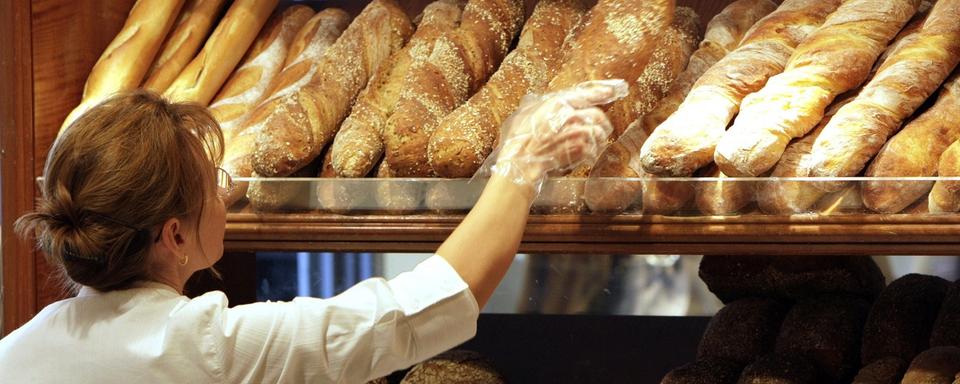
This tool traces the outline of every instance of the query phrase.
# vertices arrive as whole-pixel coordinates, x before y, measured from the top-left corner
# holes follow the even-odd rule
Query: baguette
[[[60,133],[85,112],[115,93],[135,89],[142,81],[168,32],[174,23],[185,0],[139,0],[133,5],[121,30],[106,48],[92,69],[84,86],[81,102],[65,119],[60,129]]]
[[[506,55],[511,42],[520,29],[523,17],[523,0],[470,0],[464,9],[461,27],[437,40],[430,55],[414,62],[407,75],[394,113],[388,120],[384,131],[385,159],[393,173],[401,177],[426,177],[434,175],[427,159],[427,148],[431,137],[441,119],[465,101],[490,75]]]
[[[929,194],[928,207],[930,213],[953,213],[960,212],[960,181],[954,180],[937,180]],[[938,165],[939,176],[943,178],[955,178],[960,177],[960,141],[956,141],[941,155]]]
[[[599,157],[597,163],[590,172],[589,178],[585,183],[583,197],[588,208],[594,212],[620,213],[624,211],[636,203],[642,195],[643,189],[643,182],[639,180],[620,180],[624,179],[637,179],[649,176],[639,166],[638,159],[635,155],[647,137],[646,132],[637,124],[632,124],[616,141],[605,149]]]
[[[315,71],[318,62],[327,48],[334,42],[348,25],[350,17],[345,11],[334,8],[328,8],[312,16],[295,34],[282,62],[291,64],[274,76],[264,75],[262,71],[258,84],[247,92],[236,96],[231,96],[234,82],[229,82],[221,93],[225,98],[216,103],[211,112],[219,119],[226,119],[232,114],[227,108],[238,110],[232,102],[248,95],[254,101],[239,107],[252,110],[264,100],[272,96],[270,89],[280,88],[285,92],[291,92],[306,83]],[[253,175],[253,157],[256,147],[257,132],[265,129],[263,119],[253,118],[253,111],[239,111],[242,115],[222,123],[225,133],[225,149],[222,167],[235,177],[248,177]],[[247,194],[247,183],[240,182],[224,203],[232,204]],[[261,59],[251,56],[250,64],[277,58],[274,56],[267,56]],[[245,71],[246,64],[239,70],[256,75],[255,71]],[[239,77],[236,84],[241,85],[243,77]],[[259,90],[263,90],[259,97],[253,94]],[[261,88],[266,82],[268,86]]]
[[[311,183],[307,181],[294,181],[289,178],[306,178],[316,175],[321,165],[319,158],[284,179],[276,178],[265,178],[254,174],[255,179],[248,186],[247,197],[255,211],[266,212],[299,212],[315,209],[315,200],[311,199],[310,187]]]
[[[673,114],[657,128],[641,150],[641,161],[645,171],[660,176],[690,176],[698,169],[713,162],[714,150],[729,123],[738,110],[745,96],[761,89],[770,77],[782,72],[795,47],[807,38],[840,4],[840,0],[787,0],[773,12],[761,20],[749,30],[738,48],[723,58],[700,77],[684,100]]]
[[[702,172],[705,177],[721,179],[716,181],[698,181],[695,185],[695,202],[700,212],[707,215],[722,216],[728,216],[742,213],[743,209],[755,200],[756,192],[756,182],[743,180],[731,181],[724,181],[728,177],[722,173],[716,165],[710,165]]]
[[[251,115],[250,124],[260,124],[271,129],[257,131],[254,168],[257,173],[268,177],[287,176],[314,160],[333,137],[360,91],[365,87],[370,77],[389,56],[400,49],[413,32],[413,27],[405,12],[392,0],[374,0],[364,9],[318,62],[316,73],[307,84],[296,90],[280,90],[259,106]]]
[[[276,75],[283,69],[282,65],[287,55],[289,47],[297,33],[315,13],[311,8],[303,5],[295,5],[275,14],[265,25],[235,72],[230,76],[209,107],[210,112],[219,123],[224,133],[225,141],[229,144],[231,138],[237,134],[236,129],[246,114],[266,96],[267,88]]]
[[[619,79],[633,80],[638,78],[652,55],[662,31],[667,29],[672,24],[674,13],[674,1],[664,0],[599,0],[595,6],[590,10],[584,23],[573,38],[555,77],[550,82],[546,90],[552,92],[570,88],[581,82],[590,80]]]
[[[142,88],[161,94],[174,80],[188,63],[192,60],[211,31],[214,21],[219,15],[226,0],[188,0],[183,7],[183,9],[170,34],[166,39],[161,47],[157,58],[147,73]]]
[[[277,5],[278,0],[235,0],[224,17],[206,42],[201,50],[176,78],[164,92],[164,97],[176,102],[192,102],[207,106],[240,61]]]
[[[437,38],[453,30],[459,25],[462,14],[462,5],[459,1],[449,0],[441,0],[429,4],[423,11],[420,23],[407,45],[384,63],[358,98],[350,114],[344,121],[332,144],[332,166],[335,176],[344,177],[363,177],[370,173],[383,154],[383,131],[387,120],[393,112],[399,98],[404,79],[414,59],[429,54]]]
[[[649,61],[638,78],[633,82],[628,96],[611,104],[606,111],[613,128],[610,140],[615,140],[635,121],[652,110],[658,101],[664,97],[672,84],[685,68],[700,39],[700,26],[699,17],[693,9],[686,7],[676,7],[673,22],[661,35]]]
[[[939,160],[947,147],[960,138],[960,73],[956,73],[947,81],[941,90],[935,104],[910,123],[900,132],[889,140],[867,169],[866,177],[931,177],[937,175]],[[902,211],[929,192],[934,183],[914,181],[868,181],[862,184],[861,196],[866,207],[879,213],[896,213]]]
[[[960,4],[960,0],[940,0],[932,9],[914,39],[899,44],[877,71],[876,75],[865,87],[856,99],[842,108],[826,127],[814,144],[808,167],[814,177],[855,177],[879,151],[884,144],[901,126],[902,122],[916,111],[950,74],[960,61]],[[840,188],[831,184],[817,184],[829,192]],[[914,148],[915,153],[929,152],[930,148]],[[898,174],[899,168],[894,165],[892,176],[909,176]],[[910,152],[900,154],[910,157]]]
[[[420,182],[412,182],[408,180],[378,180],[376,190],[375,199],[377,206],[384,210],[384,213],[394,214],[414,212],[421,208],[424,197],[424,184]],[[391,170],[389,165],[386,161],[382,161],[376,171],[376,177],[380,179],[388,179],[395,178],[396,174]]]
[[[442,119],[436,131],[430,139],[427,158],[434,173],[441,177],[460,178],[472,176],[499,141],[500,125],[518,106],[523,95],[542,92],[554,74],[562,56],[562,46],[571,29],[579,23],[586,11],[586,7],[581,0],[544,0],[538,2],[521,33],[517,48],[506,57],[500,67],[482,88],[464,104]]]
[[[651,132],[675,112],[695,83],[706,71],[738,46],[746,33],[755,23],[775,10],[778,6],[770,0],[737,0],[727,6],[708,23],[704,37],[698,48],[691,56],[686,68],[672,84],[667,94],[652,111],[644,115],[642,119],[643,128],[647,133]]]
[[[827,124],[842,106],[852,101],[852,96],[836,102],[829,108],[820,124],[805,137],[794,141],[785,149],[784,153],[771,173],[770,180],[762,182],[758,186],[756,199],[761,210],[769,214],[792,214],[809,212],[812,208],[826,193],[816,187],[810,181],[782,180],[778,178],[793,178],[808,177],[809,170],[803,167],[806,157],[809,156],[814,142]]]
[[[771,78],[761,90],[745,98],[739,116],[717,145],[714,159],[723,173],[733,176],[757,176],[766,172],[776,164],[791,139],[804,136],[823,118],[825,108],[839,95],[857,87],[867,79],[875,62],[890,42],[918,10],[921,0],[850,0],[843,3],[808,40],[799,45],[782,73]],[[838,122],[837,116],[832,120]]]

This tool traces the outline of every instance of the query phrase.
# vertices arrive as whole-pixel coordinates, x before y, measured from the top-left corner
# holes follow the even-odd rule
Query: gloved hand
[[[502,125],[499,145],[490,155],[473,178],[495,174],[503,176],[520,185],[533,187],[534,193],[538,193],[548,173],[571,170],[582,163],[593,164],[607,143],[607,139],[612,131],[612,126],[604,113],[597,106],[609,103],[626,96],[629,92],[627,83],[622,80],[586,81],[570,89],[544,95],[529,95],[523,98],[518,109]]]

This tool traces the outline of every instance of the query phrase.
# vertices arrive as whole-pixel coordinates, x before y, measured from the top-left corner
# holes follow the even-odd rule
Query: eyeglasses
[[[228,196],[234,189],[235,185],[230,174],[225,170],[217,166],[216,170],[216,174],[217,192],[219,197],[224,198]]]

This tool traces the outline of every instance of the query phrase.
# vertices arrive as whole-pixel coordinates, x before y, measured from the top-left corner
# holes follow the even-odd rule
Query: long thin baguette
[[[399,98],[404,79],[416,57],[428,55],[437,39],[444,34],[455,29],[459,25],[464,4],[456,0],[440,0],[429,4],[424,10],[416,31],[406,46],[384,63],[358,98],[350,114],[344,121],[332,144],[331,155],[331,166],[336,176],[357,178],[368,175],[383,155],[383,131],[387,120],[392,114]]]
[[[652,55],[661,32],[672,24],[674,12],[674,1],[662,0],[600,0],[590,11],[585,22],[578,30],[571,42],[556,76],[550,81],[547,90],[552,92],[568,88],[584,81],[617,78],[629,80],[638,78]]]
[[[588,208],[594,212],[604,212],[615,213],[622,212],[637,202],[643,191],[643,183],[639,180],[620,180],[624,179],[637,179],[649,176],[639,166],[636,155],[647,137],[646,132],[637,124],[633,124],[612,144],[606,148],[600,156],[596,164],[590,172],[590,178],[585,182],[583,197]]]
[[[710,68],[695,84],[683,102],[672,115],[657,128],[641,150],[642,165],[648,173],[663,176],[690,176],[698,169],[712,163],[716,146],[746,96],[761,89],[770,77],[782,72],[795,48],[823,23],[827,16],[839,6],[840,0],[787,0],[773,12],[761,20],[748,31],[739,47]]]
[[[960,181],[952,180],[939,180],[934,185],[929,195],[928,206],[930,213],[951,213],[960,212]],[[944,177],[955,178],[960,177],[960,140],[952,144],[942,155],[939,161],[938,168],[939,177]]]
[[[934,105],[911,122],[900,132],[889,140],[867,169],[866,177],[929,177],[937,175],[938,162],[947,147],[960,138],[960,75],[957,71],[944,85]],[[929,192],[932,183],[913,181],[886,181],[866,181],[861,187],[861,196],[866,207],[874,211],[884,213],[896,213],[902,211]]]
[[[405,12],[392,0],[373,0],[357,17],[337,41],[330,47],[317,66],[317,72],[307,84],[295,92],[287,93],[281,92],[260,105],[249,120],[254,123],[261,123],[270,128],[257,132],[257,146],[254,156],[254,168],[257,173],[269,177],[289,175],[314,160],[333,137],[357,96],[380,65],[403,45],[413,32],[413,27]]]
[[[789,179],[809,176],[809,170],[803,167],[805,158],[810,155],[813,144],[826,125],[842,106],[853,100],[853,96],[839,99],[829,108],[820,124],[805,137],[794,141],[786,148],[783,155],[769,176],[770,180],[761,182],[757,190],[756,199],[761,210],[769,214],[793,214],[809,212],[812,208],[826,193],[815,187],[812,181],[782,180],[778,178],[785,178]]]
[[[250,110],[266,97],[267,87],[281,71],[291,43],[298,32],[315,13],[311,8],[303,5],[295,5],[273,15],[264,27],[235,72],[230,76],[209,107],[211,114],[216,118],[224,132],[225,140],[228,146],[230,139],[237,134],[236,129]]]
[[[699,17],[693,9],[686,7],[676,7],[673,21],[667,29],[663,31],[649,60],[638,78],[631,83],[630,95],[615,102],[607,108],[606,112],[613,128],[610,139],[615,140],[635,121],[652,110],[661,99],[666,95],[674,81],[683,72],[701,37]]]
[[[163,93],[185,67],[195,56],[212,29],[215,21],[221,12],[225,0],[187,0],[173,29],[160,48],[160,52],[146,76],[142,87],[153,92]]]
[[[430,166],[439,177],[459,178],[472,176],[499,140],[500,125],[518,106],[521,98],[526,94],[542,92],[554,74],[562,56],[563,43],[571,30],[578,24],[587,10],[582,0],[543,0],[538,3],[524,26],[516,49],[506,57],[498,70],[482,88],[465,103],[444,118],[431,138],[427,149]]]
[[[487,80],[506,55],[511,42],[521,28],[523,16],[523,0],[470,0],[465,7],[461,27],[437,39],[430,56],[413,63],[406,77],[395,112],[388,120],[384,132],[385,160],[396,175],[402,177],[425,177],[434,175],[426,157],[430,138],[442,119],[460,105]]]
[[[960,61],[960,0],[940,0],[934,7],[913,40],[901,44],[891,53],[872,79],[854,101],[843,107],[826,127],[814,144],[808,166],[813,177],[855,177],[879,151],[886,141],[900,128],[903,121],[915,112],[940,86]],[[929,151],[931,148],[915,148],[917,152]],[[897,166],[891,170],[898,173]],[[836,189],[828,187],[828,192]]]
[[[698,79],[711,67],[732,51],[737,48],[748,30],[761,19],[777,9],[777,4],[770,0],[737,0],[727,6],[708,23],[704,37],[697,50],[691,56],[686,68],[672,84],[667,94],[652,111],[644,115],[642,119],[643,128],[647,133],[652,132],[672,114],[676,111]]]
[[[803,136],[820,122],[826,108],[839,95],[857,87],[867,79],[875,62],[890,42],[918,10],[921,0],[850,0],[843,3],[810,38],[797,47],[784,72],[771,78],[761,90],[745,98],[739,116],[717,145],[714,159],[723,173],[732,176],[758,176],[773,168],[791,139]]]
[[[172,27],[185,0],[139,0],[132,7],[122,28],[103,52],[91,71],[84,86],[81,102],[66,118],[60,129],[60,133],[83,113],[115,93],[134,89],[141,83],[168,32]]]
[[[312,16],[297,32],[280,63],[291,63],[275,76],[261,76],[258,85],[262,86],[264,81],[268,81],[261,94],[257,96],[245,93],[251,99],[257,98],[242,115],[232,119],[225,127],[225,149],[222,167],[235,177],[248,177],[253,175],[253,155],[255,151],[257,133],[265,128],[263,119],[255,119],[253,112],[258,105],[273,95],[270,90],[279,87],[282,92],[292,92],[308,82],[310,77],[316,72],[316,66],[325,51],[340,35],[350,22],[350,16],[345,11],[335,8],[328,8]],[[240,182],[224,203],[232,203],[237,201],[247,194],[247,183]],[[222,100],[223,107],[228,107],[232,104],[233,97]],[[216,117],[220,106],[215,106],[213,110]],[[228,82],[225,91],[232,87]]]
[[[199,52],[164,92],[164,96],[173,101],[182,102],[192,102],[204,105],[208,105],[242,58],[275,8],[279,0],[235,0],[224,17]]]
[[[756,194],[756,182],[743,180],[732,181],[725,175],[714,165],[710,165],[703,172],[704,177],[721,179],[717,181],[699,181],[693,186],[696,192],[695,203],[701,213],[716,216],[727,216],[742,213],[742,210],[755,200]]]

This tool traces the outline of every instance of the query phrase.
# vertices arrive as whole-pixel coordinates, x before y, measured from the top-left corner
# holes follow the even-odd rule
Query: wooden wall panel
[[[0,238],[2,262],[2,297],[3,311],[1,336],[8,333],[32,317],[36,311],[33,256],[32,245],[18,239],[13,230],[13,224],[17,217],[31,209],[33,204],[33,155],[31,57],[30,0],[7,0],[0,2],[0,164],[0,222]]]

